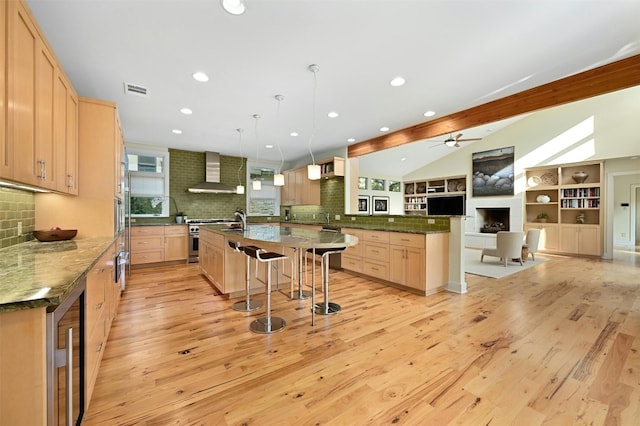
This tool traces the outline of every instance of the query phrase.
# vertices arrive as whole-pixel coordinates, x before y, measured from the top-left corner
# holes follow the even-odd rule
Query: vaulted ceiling
[[[216,151],[224,154],[279,161],[281,148],[284,160],[295,160],[313,153],[351,145],[380,136],[384,125],[392,132],[467,109],[640,53],[640,2],[599,0],[574,2],[535,0],[504,2],[489,1],[351,0],[245,0],[247,13],[237,16],[226,13],[217,0],[91,0],[26,0],[79,94],[117,102],[126,142],[198,151]],[[146,98],[125,93],[125,82],[146,88]],[[202,70],[211,78],[205,83],[194,81],[192,73]],[[465,137],[483,136],[484,128],[466,132]],[[390,81],[401,75],[406,83],[396,88]],[[437,147],[432,156],[446,155],[446,147]],[[315,74],[307,68],[310,64],[320,65]],[[190,116],[179,112],[184,107],[193,110]],[[327,116],[332,110],[340,115],[334,119]],[[435,116],[424,117],[425,111],[435,111]],[[276,93],[285,96],[281,102],[274,99]],[[244,129],[241,139],[236,129]]]

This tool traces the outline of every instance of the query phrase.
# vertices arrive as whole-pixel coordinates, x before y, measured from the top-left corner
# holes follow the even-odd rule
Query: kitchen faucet
[[[326,219],[326,223],[329,224],[330,222],[330,214],[331,213],[327,212],[325,214]]]
[[[244,231],[245,230],[247,225],[246,222],[246,215],[243,209],[237,209],[235,212],[235,217],[240,219],[238,220],[240,220],[242,224],[242,228],[240,228]]]

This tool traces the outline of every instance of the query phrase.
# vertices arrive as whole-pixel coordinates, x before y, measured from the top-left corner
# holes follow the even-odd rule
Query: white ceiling
[[[26,0],[79,94],[117,102],[126,142],[198,151],[216,151],[226,155],[241,155],[279,161],[278,142],[286,162],[309,155],[309,144],[314,153],[341,147],[381,135],[379,128],[386,125],[393,131],[430,120],[422,115],[426,110],[436,111],[436,118],[640,53],[640,1],[593,0],[589,1],[531,0],[514,1],[458,0],[245,0],[247,12],[237,17],[223,11],[218,0]],[[124,94],[123,82],[145,86],[149,92],[147,99]],[[315,120],[313,112],[314,74],[307,69],[312,62],[320,66],[316,79]],[[199,83],[190,78],[194,71],[205,71],[210,77],[209,83]],[[486,127],[462,131],[465,137],[486,136]],[[432,148],[433,160],[452,151],[446,147]],[[390,87],[389,81],[399,75],[407,80],[403,87]],[[284,95],[278,120],[276,94]],[[194,112],[188,117],[178,111],[185,106]],[[236,128],[244,128],[241,147]],[[341,116],[330,119],[327,112],[336,110]],[[172,128],[184,131],[181,135],[172,134]],[[257,123],[252,114],[262,115]],[[288,136],[294,130],[299,137]]]

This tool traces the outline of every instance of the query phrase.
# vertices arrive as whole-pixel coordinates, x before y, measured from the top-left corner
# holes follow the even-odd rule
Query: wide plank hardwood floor
[[[640,260],[636,252],[617,253],[615,261],[554,256],[546,263],[499,280],[466,274],[469,293],[462,295],[446,292],[427,297],[414,295],[344,272],[331,270],[331,299],[343,307],[336,316],[318,316],[315,328],[310,325],[310,301],[291,300],[277,292],[273,294],[273,312],[287,321],[285,330],[268,336],[249,332],[249,323],[265,309],[248,314],[231,310],[233,301],[218,294],[193,264],[133,270],[113,325],[84,425],[362,425],[395,424],[418,425],[640,425]]]

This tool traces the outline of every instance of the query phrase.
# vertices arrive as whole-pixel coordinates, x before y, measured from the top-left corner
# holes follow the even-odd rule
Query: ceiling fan
[[[443,142],[446,146],[451,147],[460,147],[459,143],[462,142],[475,141],[483,139],[481,138],[468,138],[462,139],[463,134],[459,133],[454,138],[451,133],[450,136],[445,140]],[[438,145],[433,145],[436,146]]]

